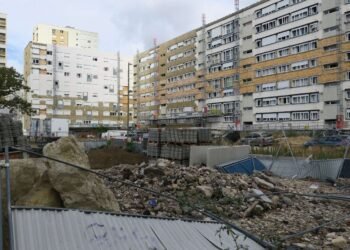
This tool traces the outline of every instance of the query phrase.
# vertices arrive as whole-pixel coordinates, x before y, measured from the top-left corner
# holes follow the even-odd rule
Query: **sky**
[[[7,41],[8,55],[8,65],[16,68],[19,72],[23,72],[23,52],[25,47],[31,39],[33,27],[37,24],[50,24],[60,26],[71,26],[80,29],[99,33],[99,50],[107,52],[120,52],[122,56],[131,57],[135,54],[137,50],[142,51],[152,47],[155,37],[159,44],[200,26],[202,21],[202,14],[205,13],[207,22],[213,21],[230,13],[234,12],[234,0],[54,0],[0,0],[0,12],[8,14],[8,36]],[[245,7],[256,2],[258,0],[240,0],[240,8]]]

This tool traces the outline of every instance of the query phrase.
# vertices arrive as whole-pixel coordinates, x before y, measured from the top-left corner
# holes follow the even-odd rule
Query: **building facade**
[[[150,50],[138,54],[135,58],[134,86],[135,90],[135,114],[140,124],[171,124],[175,123],[198,124],[214,128],[255,129],[265,128],[270,129],[288,128],[293,129],[318,128],[350,128],[350,1],[346,0],[325,1],[317,0],[263,0],[246,8],[208,24],[162,44]],[[184,45],[188,37],[195,42],[191,45]],[[187,52],[188,58],[184,59]]]
[[[7,32],[7,15],[2,13],[0,13],[0,67],[5,67],[6,65],[6,54],[7,52],[6,48]]]
[[[122,121],[120,110],[118,106],[119,102],[118,92],[119,80],[118,80],[120,68],[118,68],[118,55],[110,53],[103,53],[96,50],[76,48],[30,42],[25,50],[25,63],[24,76],[26,84],[31,88],[31,93],[28,94],[28,99],[32,104],[35,113],[29,120],[27,119],[24,125],[25,129],[29,130],[33,121],[42,120],[49,118],[59,118],[68,119],[71,127],[87,127],[106,126],[115,127],[121,125]]]
[[[70,47],[74,47],[86,49],[98,49],[98,34],[94,32],[90,32],[76,29],[72,27],[66,26],[68,27],[61,27],[50,25],[42,24],[38,24],[40,25],[35,26],[33,30],[33,36],[32,41],[36,43],[49,44]]]

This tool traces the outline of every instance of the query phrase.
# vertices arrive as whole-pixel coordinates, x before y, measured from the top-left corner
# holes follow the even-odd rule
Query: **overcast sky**
[[[129,57],[134,55],[138,49],[142,51],[152,46],[154,37],[160,43],[200,26],[202,13],[206,13],[207,23],[234,11],[234,0],[54,0],[0,0],[0,12],[8,13],[8,66],[13,66],[22,72],[23,64],[23,51],[27,43],[31,40],[33,27],[39,23],[63,26],[72,26],[83,30],[99,32],[99,50],[110,52],[120,51],[122,55]],[[258,0],[240,0],[241,9],[257,1]]]

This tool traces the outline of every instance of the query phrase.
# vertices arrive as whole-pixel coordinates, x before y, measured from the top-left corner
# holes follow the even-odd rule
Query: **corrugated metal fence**
[[[78,210],[55,209],[13,208],[12,216],[15,228],[14,234],[15,250],[93,250],[139,250],[162,249],[173,250],[186,249],[200,250],[237,249],[232,235],[228,235],[226,230],[220,230],[223,225],[218,223],[180,220],[160,218],[124,215],[99,212],[86,212]],[[254,241],[235,230],[235,234],[239,236],[236,242],[246,247],[245,249],[259,250],[264,248]]]

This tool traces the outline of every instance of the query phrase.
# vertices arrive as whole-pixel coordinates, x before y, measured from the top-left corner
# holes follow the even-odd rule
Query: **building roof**
[[[223,249],[238,249],[232,235],[227,235],[227,230],[219,230],[224,226],[221,224],[210,222],[139,216],[66,209],[29,208],[15,207],[12,214],[14,225],[14,235],[15,249],[37,250],[41,249],[50,250],[70,250],[74,249],[95,250],[122,250],[131,249],[135,250],[150,249],[165,249],[169,250],[190,249],[212,250]],[[238,236],[237,243],[241,244],[249,249],[264,249],[263,247],[251,239],[236,231],[234,231]]]

